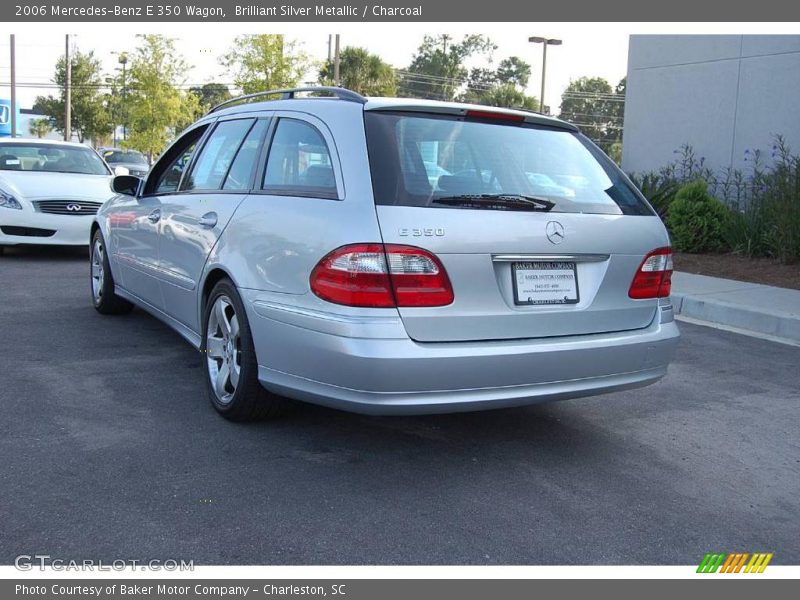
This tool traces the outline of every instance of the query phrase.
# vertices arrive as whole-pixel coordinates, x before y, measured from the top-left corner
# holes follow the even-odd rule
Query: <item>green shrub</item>
[[[663,219],[679,188],[679,183],[666,174],[651,172],[639,175],[633,173],[629,176],[631,180],[650,203],[657,212]]]
[[[773,165],[768,169],[763,169],[757,163],[750,179],[745,200],[737,203],[740,207],[732,218],[728,233],[729,244],[733,251],[750,257],[759,256],[774,257],[786,264],[796,263],[800,258],[800,157],[792,155],[782,137],[778,135],[773,151]]]
[[[656,172],[630,175],[631,180],[650,201],[672,231],[676,247],[706,248],[692,252],[728,250],[751,257],[773,257],[787,264],[800,262],[800,156],[793,154],[782,136],[777,135],[769,156],[759,149],[745,149],[746,170],[729,168],[716,172],[706,167],[704,158],[696,156],[691,146],[685,145],[675,152],[677,159]],[[729,211],[724,217],[716,202],[709,202],[705,197],[708,193],[703,191],[703,205],[715,205],[710,211],[719,214],[720,220],[727,225],[721,239],[714,234],[698,233],[704,228],[686,221],[701,221],[700,214],[709,212],[706,208],[694,213],[682,202],[671,222],[669,216],[678,188],[697,180],[703,181],[712,196],[721,199]],[[716,233],[717,227],[710,227]]]
[[[705,181],[699,180],[683,186],[679,189],[666,215],[666,223],[671,233],[673,246],[678,251],[692,253],[715,252],[728,250],[727,240],[731,215],[728,208],[708,192],[708,187]]]

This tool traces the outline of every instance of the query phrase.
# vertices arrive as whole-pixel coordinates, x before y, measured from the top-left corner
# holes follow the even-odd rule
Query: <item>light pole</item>
[[[126,101],[127,95],[126,67],[128,60],[128,53],[112,51],[111,54],[118,56],[118,62],[121,66],[122,72],[121,88],[120,90],[122,110],[120,111],[122,120],[123,132],[123,141],[127,139],[127,114],[128,116]]]
[[[110,77],[105,77],[105,83],[109,85],[110,92],[109,97],[110,95],[109,105],[112,123],[112,136],[113,140],[112,143],[113,147],[117,147],[117,127],[116,118],[117,114],[116,105],[117,101],[116,100],[115,79]]]
[[[539,43],[543,44],[542,67],[540,102],[540,112],[544,114],[545,89],[547,46],[550,45],[561,45],[563,40],[557,39],[534,36],[529,38],[529,43]]]

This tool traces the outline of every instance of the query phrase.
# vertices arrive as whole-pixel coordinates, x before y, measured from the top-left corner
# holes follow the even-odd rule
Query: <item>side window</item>
[[[272,141],[264,177],[263,189],[278,194],[295,195],[326,198],[338,198],[332,163],[328,147],[320,132],[310,124],[296,119],[280,118]]]
[[[219,190],[222,183],[241,144],[254,122],[254,119],[240,119],[220,122],[214,130],[204,145],[188,176],[184,180],[181,189],[186,191],[197,190]]]
[[[196,128],[189,132],[171,147],[165,155],[157,162],[148,178],[144,194],[160,194],[173,192],[177,190],[183,173],[190,161],[196,145],[208,126],[204,125]]]
[[[251,175],[260,151],[262,139],[266,130],[268,121],[262,119],[257,121],[248,134],[238,151],[228,172],[223,185],[223,189],[228,190],[242,190],[250,188]]]

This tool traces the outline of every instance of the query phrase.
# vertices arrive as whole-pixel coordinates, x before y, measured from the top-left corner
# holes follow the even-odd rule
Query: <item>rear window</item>
[[[376,204],[444,208],[489,208],[500,209],[516,200],[543,200],[550,212],[608,214],[653,215],[652,209],[627,181],[615,164],[581,134],[561,129],[531,124],[503,124],[467,119],[463,117],[367,111],[365,117],[368,148]]]

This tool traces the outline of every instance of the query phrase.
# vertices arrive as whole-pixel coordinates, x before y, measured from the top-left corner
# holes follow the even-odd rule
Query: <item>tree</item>
[[[627,78],[623,77],[615,88],[614,92],[617,98],[609,107],[609,113],[613,119],[617,121],[621,125],[623,125],[626,88],[627,84]],[[620,133],[620,140],[621,138],[621,131]]]
[[[531,110],[538,110],[539,104],[538,99],[532,96],[528,96],[518,88],[511,84],[502,84],[491,89],[483,93],[477,100],[478,103],[490,106],[513,108],[519,108]]]
[[[534,110],[538,109],[538,100],[534,97],[525,95],[524,89],[528,82],[530,75],[530,65],[516,57],[502,60],[499,64],[497,70],[483,67],[471,69],[465,92],[458,97],[460,101],[493,106],[530,109]]]
[[[466,35],[459,43],[449,43],[453,40],[449,35],[425,36],[413,57],[411,63],[404,73],[401,82],[404,93],[412,97],[429,98],[443,100],[452,100],[463,86],[469,73],[465,65],[468,59],[477,55],[491,56],[496,47],[486,35]]]
[[[203,112],[205,112],[217,105],[230,99],[232,96],[229,89],[226,85],[217,83],[206,83],[201,86],[197,86],[189,88],[189,92],[197,97],[198,103]]]
[[[397,96],[397,82],[394,69],[377,55],[369,53],[365,48],[347,47],[340,52],[340,84],[344,87],[368,96]],[[327,60],[320,71],[319,79],[320,83],[331,85],[334,80],[334,65]]]
[[[582,77],[571,82],[563,94],[560,113],[561,118],[579,125],[587,136],[607,151],[616,143],[621,141],[623,120],[625,80],[621,81],[615,92],[608,81],[598,77]]]
[[[35,119],[32,119],[29,124],[29,133],[34,136],[41,139],[47,135],[54,129],[50,118],[44,117]]]
[[[504,84],[509,84],[521,88],[527,87],[531,74],[531,65],[515,56],[513,56],[501,61],[496,72],[496,78],[499,83]]]
[[[104,101],[104,96],[101,92],[102,82],[100,61],[96,59],[93,52],[83,53],[76,51],[71,57],[71,129],[77,136],[80,142],[105,136],[111,131],[112,127],[110,116]],[[33,105],[34,110],[49,117],[55,130],[62,134],[65,130],[65,101],[66,61],[63,56],[57,60],[54,81],[60,89],[58,97],[50,95],[37,97]]]
[[[493,69],[482,67],[471,68],[467,82],[465,91],[459,95],[459,100],[464,102],[481,103],[481,99],[485,94],[496,86],[498,82],[497,73]]]
[[[246,94],[269,90],[295,87],[314,64],[309,56],[300,49],[297,41],[286,41],[283,35],[275,34],[257,34],[255,35],[243,35],[235,37],[233,45],[219,62],[233,73],[234,84]]]
[[[183,83],[183,77],[189,68],[182,57],[176,52],[173,39],[159,35],[148,34],[138,36],[141,41],[130,60],[129,89],[127,93],[129,134],[125,145],[142,151],[151,160],[163,150],[171,138],[184,126],[192,121],[197,111],[198,101],[194,94],[182,93],[178,86]]]

